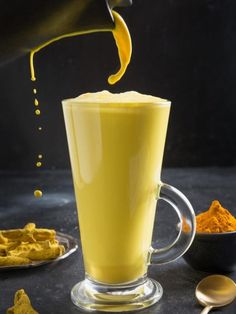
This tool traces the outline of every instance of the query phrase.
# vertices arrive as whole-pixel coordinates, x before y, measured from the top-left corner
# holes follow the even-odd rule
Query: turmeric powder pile
[[[62,255],[65,251],[64,246],[59,244],[59,243],[56,239],[56,231],[52,229],[40,229],[35,227],[37,226],[33,223],[29,223],[22,229],[0,230],[0,266],[13,266],[30,264],[34,261],[38,261],[45,260],[54,259]]]
[[[222,207],[218,200],[214,200],[208,210],[196,216],[197,228],[197,232],[214,233],[219,233],[236,231],[236,218],[226,209]]]

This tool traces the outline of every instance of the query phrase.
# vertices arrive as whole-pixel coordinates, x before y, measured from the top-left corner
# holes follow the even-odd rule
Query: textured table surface
[[[54,228],[59,231],[67,233],[79,239],[76,209],[70,172],[52,171],[48,172],[26,173],[18,173],[0,172],[0,229],[9,228],[18,228],[31,221],[42,227]],[[70,302],[70,291],[74,284],[83,278],[83,265],[80,247],[77,252],[66,259],[57,263],[43,266],[34,269],[0,272],[0,313],[4,314],[8,307],[12,305],[15,291],[22,288],[28,293],[35,308],[41,314],[70,314],[83,313]],[[236,216],[236,168],[204,168],[188,169],[167,169],[163,171],[162,178],[165,182],[173,185],[181,190],[188,197],[197,213],[207,209],[213,199],[219,199],[224,207],[229,209]],[[163,297],[159,303],[140,313],[146,314],[156,313],[165,314],[198,314],[201,310],[194,297],[195,285],[208,274],[196,271],[189,267],[181,257],[179,260],[163,266],[151,266],[149,270],[149,276],[157,280],[162,284],[164,291]],[[168,209],[163,210],[161,205],[158,214],[158,226],[154,231],[154,238],[159,237],[157,243],[163,244],[169,241],[172,233],[168,231],[173,229],[174,218]],[[236,301],[229,306],[219,309],[217,313],[236,314]],[[39,200],[35,199],[32,195],[33,190],[38,186],[42,187],[45,193],[43,198]],[[236,280],[236,273],[228,274],[232,279]]]

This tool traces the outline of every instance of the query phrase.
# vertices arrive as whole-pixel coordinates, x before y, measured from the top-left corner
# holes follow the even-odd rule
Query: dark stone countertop
[[[58,231],[65,232],[79,239],[76,209],[70,172],[62,171],[34,172],[32,173],[0,172],[0,229],[18,228],[31,221],[42,227],[54,228]],[[75,308],[70,299],[70,289],[83,278],[83,265],[80,247],[77,252],[66,259],[57,263],[46,265],[32,269],[0,272],[0,313],[5,313],[6,309],[13,304],[13,297],[16,290],[23,288],[30,296],[33,306],[42,314],[77,314],[83,312]],[[213,199],[219,199],[224,207],[228,208],[236,216],[236,168],[200,168],[188,169],[167,169],[163,171],[162,180],[180,189],[188,197],[197,213],[207,209]],[[163,297],[159,303],[141,312],[144,314],[158,313],[163,314],[200,314],[202,307],[197,304],[194,295],[196,285],[207,273],[196,271],[189,267],[181,257],[179,260],[169,264],[157,267],[151,266],[149,270],[149,276],[157,280],[162,284],[164,291]],[[167,209],[164,214],[161,208],[158,212],[158,227],[154,231],[154,239],[158,233],[159,243],[165,243],[166,241],[168,227],[161,228],[171,216]],[[236,314],[236,301],[230,305],[216,311],[217,313]],[[33,197],[32,192],[38,186],[42,187],[45,193],[44,197],[38,200]],[[230,277],[236,281],[236,273],[230,273]],[[168,232],[169,241],[171,237]]]

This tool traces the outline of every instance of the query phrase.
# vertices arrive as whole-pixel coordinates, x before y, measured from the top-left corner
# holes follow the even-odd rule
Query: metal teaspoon
[[[201,305],[206,306],[200,314],[207,314],[212,308],[224,306],[232,302],[236,297],[236,285],[234,281],[227,277],[222,275],[210,275],[201,280],[197,286],[195,292],[196,297]]]

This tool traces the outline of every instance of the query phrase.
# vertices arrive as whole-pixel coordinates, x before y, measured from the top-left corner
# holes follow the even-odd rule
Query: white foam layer
[[[143,103],[164,104],[170,104],[170,101],[157,97],[149,95],[142,94],[135,91],[131,91],[120,93],[111,93],[105,90],[98,92],[81,94],[81,95],[77,97],[72,99],[68,99],[68,101],[72,101],[78,103],[110,103],[114,104],[119,103],[119,104],[136,103]]]

